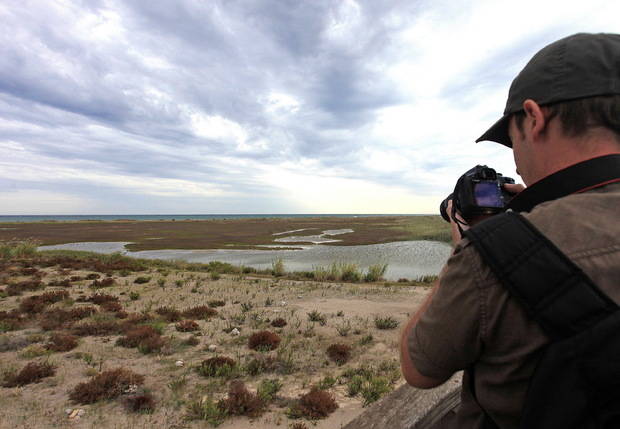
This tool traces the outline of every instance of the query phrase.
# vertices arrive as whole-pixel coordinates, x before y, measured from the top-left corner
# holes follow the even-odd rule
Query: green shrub
[[[285,273],[285,268],[283,260],[280,258],[272,262],[272,275],[276,276],[277,277],[283,276]]]
[[[150,282],[151,278],[150,276],[138,276],[134,281],[135,284],[144,284]]]
[[[364,281],[369,282],[376,282],[382,280],[385,273],[387,269],[388,264],[378,264],[376,265],[371,265],[368,270],[364,277]]]
[[[133,291],[129,293],[130,300],[135,301],[139,299],[140,298],[140,294],[137,292]]]
[[[387,317],[375,317],[374,322],[377,329],[385,330],[389,329],[393,329],[397,327],[399,323],[397,320],[390,316],[385,316]]]
[[[262,400],[266,402],[270,401],[274,399],[277,393],[283,386],[279,379],[266,379],[262,380],[258,387],[257,392],[258,397]]]
[[[188,404],[186,418],[189,420],[203,420],[215,427],[221,425],[224,421],[227,415],[226,411],[220,408],[216,402],[210,397],[204,397],[200,399],[192,401]]]

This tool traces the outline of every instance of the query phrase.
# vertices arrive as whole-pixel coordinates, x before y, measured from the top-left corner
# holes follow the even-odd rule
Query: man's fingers
[[[521,192],[527,188],[522,184],[509,184],[505,183],[507,184],[503,184],[503,188],[508,192],[513,194],[517,194]]]

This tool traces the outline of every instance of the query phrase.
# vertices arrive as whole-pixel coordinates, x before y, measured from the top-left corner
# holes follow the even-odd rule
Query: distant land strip
[[[33,240],[42,245],[49,245],[79,242],[132,242],[127,247],[130,251],[173,249],[254,249],[261,245],[274,244],[274,239],[295,235],[317,235],[326,230],[351,228],[354,232],[333,237],[342,241],[324,245],[362,245],[414,240],[428,240],[450,242],[449,225],[438,215],[417,216],[329,217],[258,218],[161,221],[95,221],[0,223],[0,241]],[[274,236],[273,234],[304,229],[304,231]]]

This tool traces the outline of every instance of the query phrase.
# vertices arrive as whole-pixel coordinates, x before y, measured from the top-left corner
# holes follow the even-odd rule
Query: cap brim
[[[509,121],[510,115],[505,115],[500,119],[492,126],[480,137],[475,141],[477,143],[483,141],[491,141],[499,143],[508,147],[512,149],[512,143],[509,136],[508,131]]]

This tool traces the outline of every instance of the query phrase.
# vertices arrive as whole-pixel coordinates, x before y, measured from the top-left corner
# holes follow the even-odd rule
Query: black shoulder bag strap
[[[574,335],[592,326],[615,311],[618,307],[608,296],[601,292],[588,276],[527,220],[516,212],[508,212],[490,218],[465,231],[464,235],[470,240],[486,263],[498,279],[509,292],[523,307],[529,317],[537,322],[551,341],[557,341]],[[484,427],[493,427],[490,417],[485,413],[487,422]]]

